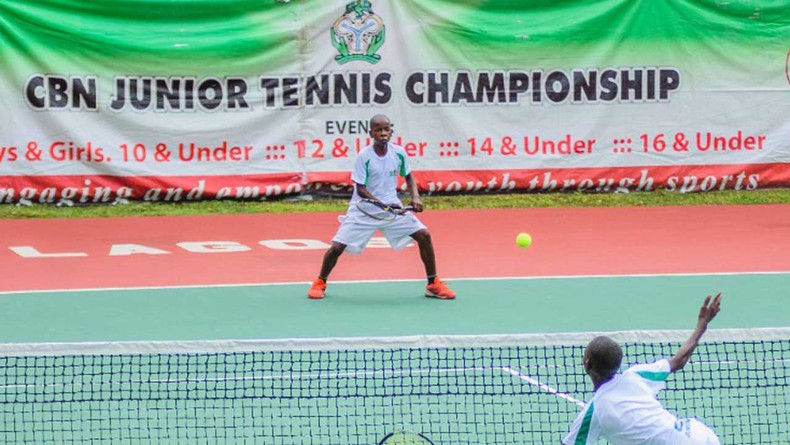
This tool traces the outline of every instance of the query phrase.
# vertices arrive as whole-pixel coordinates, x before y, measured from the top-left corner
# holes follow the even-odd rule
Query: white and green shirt
[[[664,358],[654,363],[635,365],[600,386],[573,423],[570,432],[561,442],[565,445],[591,445],[601,436],[613,445],[645,444],[643,445],[673,445],[671,441],[676,441],[675,423],[677,419],[663,407],[656,397],[658,392],[665,388],[665,382],[671,371],[669,361]]]
[[[407,160],[407,154],[402,147],[388,142],[387,153],[381,157],[377,155],[372,145],[368,146],[360,152],[354,164],[351,176],[351,180],[356,184],[363,184],[376,198],[385,203],[400,203],[397,195],[398,177],[404,177],[411,173]],[[352,205],[360,199],[355,186],[351,201]]]

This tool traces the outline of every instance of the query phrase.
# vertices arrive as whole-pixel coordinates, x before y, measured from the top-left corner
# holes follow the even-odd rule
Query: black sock
[[[431,275],[427,277],[428,283],[429,284],[433,284],[436,278],[436,275]]]

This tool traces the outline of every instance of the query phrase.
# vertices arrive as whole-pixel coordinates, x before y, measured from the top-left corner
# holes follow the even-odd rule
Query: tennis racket
[[[389,205],[370,199],[361,199],[356,202],[356,206],[361,212],[367,216],[378,220],[387,221],[395,220],[393,219],[408,212],[414,210],[414,206],[401,207],[397,205]]]
[[[377,445],[434,445],[432,441],[422,434],[408,431],[396,431],[386,435]]]

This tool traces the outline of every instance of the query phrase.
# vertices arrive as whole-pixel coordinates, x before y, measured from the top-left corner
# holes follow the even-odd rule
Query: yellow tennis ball
[[[532,238],[531,237],[528,233],[522,232],[518,234],[516,238],[516,245],[522,248],[526,248],[530,246],[532,242]]]

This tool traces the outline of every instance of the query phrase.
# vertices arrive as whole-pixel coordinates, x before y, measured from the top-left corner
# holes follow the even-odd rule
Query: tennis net
[[[0,442],[7,444],[322,444],[375,444],[390,431],[402,429],[423,433],[437,444],[558,444],[583,403],[592,396],[592,387],[580,366],[585,344],[598,333],[468,336],[430,336],[379,338],[121,343],[0,344]],[[790,329],[709,330],[685,370],[672,376],[658,398],[678,417],[698,417],[716,430],[724,444],[787,444],[790,419],[789,391]],[[688,335],[688,331],[633,331],[606,333],[623,345],[625,366],[671,356]]]

